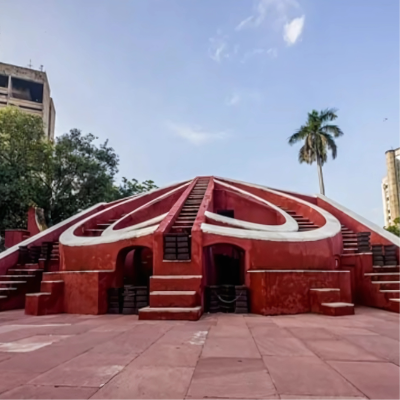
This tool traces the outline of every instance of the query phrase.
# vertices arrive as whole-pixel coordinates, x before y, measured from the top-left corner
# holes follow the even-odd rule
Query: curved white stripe
[[[147,207],[160,201],[168,197],[172,194],[176,192],[189,185],[190,182],[189,182],[172,190],[150,201],[139,207],[112,224],[103,231],[102,236],[106,236],[111,234],[125,232],[132,230],[132,226],[129,226],[124,228],[118,229],[114,229],[115,226],[120,223],[126,218],[142,210]]]
[[[233,190],[251,197],[263,203],[276,211],[282,215],[285,219],[285,223],[280,225],[267,225],[252,223],[245,221],[224,217],[214,214],[218,217],[226,218],[229,221],[230,225],[235,225],[246,229],[253,229],[263,231],[288,232],[294,231],[292,232],[298,231],[298,226],[297,222],[294,218],[284,211],[272,203],[265,200],[253,194],[246,191],[220,181],[214,178],[214,182]]]
[[[123,240],[136,238],[144,236],[151,234],[155,232],[159,226],[159,224],[127,232],[125,232],[123,234],[95,237],[78,237],[76,236],[72,237],[69,235],[62,235],[62,242],[60,236],[60,241],[63,245],[76,247],[94,245],[112,243]]]
[[[108,204],[103,202],[94,205],[84,210],[80,211],[80,212],[53,226],[15,245],[0,253],[0,259],[4,258],[16,251],[18,251],[20,246],[27,246],[38,239],[39,239],[67,224],[71,222],[85,214],[102,205]]]
[[[145,234],[153,233],[157,228],[158,226],[152,231],[153,227],[147,228],[140,230],[134,230],[130,227],[115,231],[115,234],[110,234],[94,237],[78,236],[74,234],[74,231],[92,218],[100,216],[103,212],[108,211],[132,200],[132,197],[127,200],[94,214],[72,226],[62,233],[59,239],[59,242],[64,245],[73,246],[82,246],[98,244],[110,243],[129,238],[139,237]],[[139,195],[135,198],[143,197],[151,192],[146,192]],[[138,237],[135,233],[140,231],[147,232],[146,229],[149,230],[148,233],[140,233]],[[189,185],[192,180],[188,180],[181,187]],[[150,191],[153,192],[167,188],[165,187]],[[149,202],[150,203],[164,196],[163,194],[157,198]],[[113,224],[113,226],[117,223],[121,221],[120,219]],[[168,193],[173,192],[178,189],[174,189]],[[140,224],[144,224],[149,221],[145,221]],[[167,187],[175,185],[175,184],[167,186]],[[144,207],[142,206],[138,208]]]
[[[243,184],[244,185],[258,188],[264,191],[276,194],[307,206],[318,212],[325,218],[326,222],[324,226],[314,230],[302,232],[269,232],[253,231],[242,229],[222,227],[204,223],[201,226],[201,230],[205,233],[249,239],[272,241],[300,242],[315,241],[333,237],[341,232],[341,224],[334,216],[323,209],[313,204],[307,202],[303,200],[281,192],[273,190],[263,186],[242,182],[224,178],[220,178],[230,182]]]
[[[339,210],[348,215],[355,220],[364,225],[369,229],[375,232],[389,241],[398,246],[400,246],[400,238],[396,237],[396,236],[375,224],[363,217],[345,207],[333,200],[319,193],[317,196]]]
[[[244,229],[223,227],[205,223],[201,223],[201,229],[203,233],[205,233],[244,239],[248,239],[269,241],[292,242],[301,242],[316,241],[328,238],[333,237],[340,232],[340,224],[337,233],[324,228],[325,226],[314,230],[302,232],[275,232],[257,231]]]

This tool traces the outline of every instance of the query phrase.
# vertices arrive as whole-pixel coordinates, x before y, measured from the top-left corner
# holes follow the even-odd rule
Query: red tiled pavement
[[[369,308],[357,308],[354,316],[332,317],[310,314],[267,317],[252,315],[230,315],[218,314],[206,315],[198,322],[172,321],[138,321],[136,316],[103,315],[99,316],[59,315],[40,317],[25,316],[21,310],[0,313],[0,398],[159,398],[182,399],[186,398],[283,399],[316,399],[399,398],[399,315]]]

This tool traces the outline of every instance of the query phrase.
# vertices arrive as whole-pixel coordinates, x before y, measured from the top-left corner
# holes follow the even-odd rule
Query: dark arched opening
[[[109,313],[138,314],[139,309],[148,306],[149,302],[149,294],[150,278],[153,273],[153,253],[150,248],[137,246],[123,249],[118,254],[116,266],[117,276],[117,283],[115,288],[109,289],[108,294],[108,309]]]
[[[237,246],[229,244],[215,244],[204,249],[206,286],[205,291],[205,312],[246,313],[249,311],[248,291],[245,285],[245,251]]]

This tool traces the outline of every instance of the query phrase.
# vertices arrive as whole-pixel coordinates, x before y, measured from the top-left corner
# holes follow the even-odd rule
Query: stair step
[[[400,284],[400,281],[370,281],[374,284]]]
[[[380,273],[365,273],[364,276],[400,276],[400,272],[382,272]]]
[[[150,295],[188,295],[195,295],[196,293],[196,291],[153,291],[149,293],[151,294]]]
[[[41,272],[44,270],[42,269],[8,269],[8,271],[13,272]]]
[[[354,304],[350,303],[340,302],[334,302],[330,303],[322,303],[321,306],[321,310],[323,314],[332,316],[336,316],[353,315],[354,313]]]
[[[145,320],[152,319],[156,320],[160,319],[167,320],[199,320],[201,313],[201,307],[199,306],[197,307],[146,307],[139,310],[139,319],[143,319]]]

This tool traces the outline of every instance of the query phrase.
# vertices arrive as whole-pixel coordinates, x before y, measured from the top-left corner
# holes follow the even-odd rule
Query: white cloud
[[[239,31],[244,28],[251,24],[253,22],[254,18],[254,16],[250,16],[241,21],[235,28],[235,30]]]
[[[269,50],[268,48],[267,54],[272,58],[276,58],[278,55],[277,49],[275,48],[270,48]]]
[[[229,106],[234,106],[238,104],[241,100],[241,97],[238,93],[234,93],[228,98],[226,104]]]
[[[182,138],[195,145],[201,145],[217,140],[225,139],[229,136],[227,132],[213,132],[207,131],[202,128],[198,126],[190,126],[181,124],[177,124],[169,121],[166,125],[174,134]]]
[[[208,53],[211,59],[218,63],[219,63],[225,58],[229,58],[228,48],[227,37],[222,35],[221,31],[218,31],[216,37],[213,37],[209,39],[209,46]]]
[[[243,56],[241,62],[244,63],[250,58],[254,57],[255,56],[264,54],[266,52],[265,49],[261,48],[257,48],[246,52]]]
[[[284,38],[285,42],[289,45],[292,45],[296,43],[296,42],[299,38],[300,37],[304,27],[305,16],[303,14],[303,16],[296,18],[295,18],[291,21],[285,24],[284,29]]]
[[[243,29],[251,27],[255,28],[261,25],[269,14],[274,15],[275,18],[279,20],[285,20],[287,13],[290,8],[298,8],[299,6],[297,0],[260,0],[255,4],[253,15],[250,16],[241,21],[236,27],[235,30],[239,31]]]

